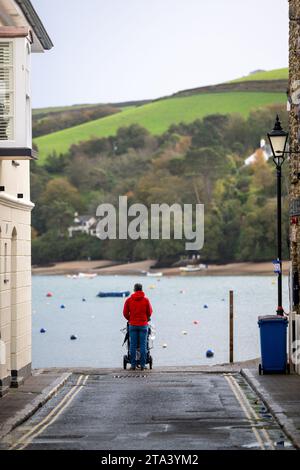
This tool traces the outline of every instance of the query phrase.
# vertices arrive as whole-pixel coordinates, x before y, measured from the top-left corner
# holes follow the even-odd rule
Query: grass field
[[[228,83],[236,83],[249,81],[262,80],[288,80],[288,68],[280,68],[282,69],[277,69],[269,71],[259,72],[234,80],[233,80]]]
[[[285,103],[286,99],[285,94],[277,93],[233,92],[231,93],[222,93],[202,94],[180,98],[164,99],[136,108],[132,108],[117,114],[113,115],[35,139],[35,143],[38,145],[40,157],[39,161],[42,163],[50,152],[65,153],[69,149],[71,145],[94,138],[105,137],[115,134],[119,127],[126,126],[135,123],[142,125],[154,134],[160,134],[167,130],[171,124],[182,122],[191,122],[198,118],[202,118],[206,115],[218,113],[222,114],[237,113],[247,116],[252,109],[276,103]]]

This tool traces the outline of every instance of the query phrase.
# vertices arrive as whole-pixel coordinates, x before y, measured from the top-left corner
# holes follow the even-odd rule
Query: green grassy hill
[[[171,124],[182,122],[191,122],[198,118],[202,118],[206,115],[218,113],[222,114],[237,113],[247,116],[252,109],[269,105],[276,103],[285,103],[286,99],[285,93],[251,92],[228,92],[226,93],[209,93],[177,98],[169,98],[156,101],[136,108],[132,108],[117,114],[93,121],[61,131],[57,132],[35,139],[35,142],[39,148],[40,162],[44,161],[48,154],[54,151],[58,153],[63,153],[67,151],[71,145],[96,137],[106,137],[110,135],[114,135],[119,127],[136,123],[147,128],[152,134],[160,134],[167,130]]]
[[[280,68],[282,69],[277,69],[269,71],[258,71],[260,72],[250,74],[247,76],[230,81],[229,83],[237,83],[249,81],[255,81],[262,80],[266,81],[273,80],[288,80],[288,68]]]

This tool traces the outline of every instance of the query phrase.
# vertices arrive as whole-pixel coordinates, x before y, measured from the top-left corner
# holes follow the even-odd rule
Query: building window
[[[8,276],[8,245],[6,242],[4,245],[4,282],[6,285],[9,281]]]
[[[14,131],[13,127],[14,121],[14,87],[13,74],[14,70],[13,65],[13,44],[10,40],[9,42],[0,42],[0,141],[6,141],[13,140],[14,136]]]

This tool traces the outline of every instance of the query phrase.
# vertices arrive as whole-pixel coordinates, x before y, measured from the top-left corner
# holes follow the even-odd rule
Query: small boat
[[[78,276],[79,279],[83,278],[92,279],[97,277],[97,273],[79,273]]]
[[[125,291],[121,292],[99,292],[97,295],[97,297],[104,298],[108,298],[108,297],[112,298],[121,297],[125,298],[130,296],[130,291]]]
[[[195,272],[202,271],[207,269],[207,265],[201,264],[199,265],[188,265],[184,267],[180,267],[180,271],[183,272]]]
[[[78,273],[80,274],[67,275],[67,278],[72,279],[93,279],[97,277],[99,275],[96,273]]]
[[[162,277],[163,275],[163,273],[161,272],[147,272],[147,276],[150,277]]]

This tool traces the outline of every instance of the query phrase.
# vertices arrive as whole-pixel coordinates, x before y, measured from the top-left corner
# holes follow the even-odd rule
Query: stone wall
[[[289,0],[289,22],[290,26],[289,49],[289,90],[288,90],[290,106],[290,111],[289,115],[290,149],[296,151],[290,155],[290,196],[291,208],[293,205],[293,211],[290,216],[297,215],[291,219],[290,236],[291,243],[290,247],[291,251],[292,271],[293,285],[297,287],[294,282],[300,279],[300,162],[300,155],[295,152],[299,150],[300,112],[300,0]],[[296,326],[296,337],[300,339],[299,323],[300,306],[294,291],[292,298],[292,308],[291,327],[294,323],[294,329]],[[291,340],[295,339],[292,329],[291,330]]]

